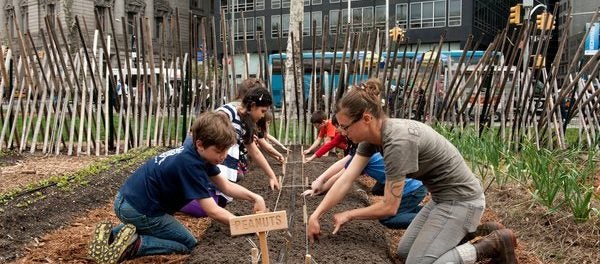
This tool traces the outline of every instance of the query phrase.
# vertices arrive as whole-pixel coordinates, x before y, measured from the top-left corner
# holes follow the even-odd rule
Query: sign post
[[[269,253],[266,238],[266,231],[286,229],[288,228],[288,224],[286,211],[276,211],[278,212],[264,213],[259,213],[252,215],[240,216],[229,219],[231,236],[254,233],[258,233],[262,257],[262,264],[269,264]]]

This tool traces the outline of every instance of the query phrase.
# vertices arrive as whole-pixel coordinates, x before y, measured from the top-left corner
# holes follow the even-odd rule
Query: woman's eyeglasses
[[[350,124],[346,125],[342,125],[338,123],[338,128],[343,131],[348,132],[348,129],[354,124],[359,121],[362,117],[362,114],[360,117],[353,120]]]

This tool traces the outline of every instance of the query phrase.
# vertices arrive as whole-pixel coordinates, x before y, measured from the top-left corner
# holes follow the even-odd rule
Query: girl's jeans
[[[400,257],[406,260],[406,263],[431,263],[446,262],[462,263],[460,258],[454,249],[468,232],[474,232],[479,223],[485,207],[485,199],[482,193],[480,198],[469,201],[458,201],[436,202],[432,200],[424,206],[410,225],[399,243],[397,252]]]
[[[136,228],[136,233],[141,237],[141,244],[136,256],[155,255],[159,254],[182,253],[189,253],[196,246],[197,241],[193,234],[188,230],[177,220],[172,215],[166,214],[154,217],[150,217],[140,213],[127,202],[119,192],[116,197],[114,204],[114,209],[117,216],[123,223],[128,224],[133,224]],[[116,234],[124,224],[122,223],[113,229],[113,234]]]

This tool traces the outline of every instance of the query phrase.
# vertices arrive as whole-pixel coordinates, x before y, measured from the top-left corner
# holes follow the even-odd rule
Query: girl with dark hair
[[[279,183],[277,177],[265,158],[258,148],[254,140],[254,136],[257,130],[256,122],[262,118],[273,103],[272,98],[268,90],[258,81],[252,82],[258,86],[249,89],[247,93],[243,98],[241,104],[237,106],[233,104],[226,104],[218,108],[217,111],[227,115],[233,126],[236,131],[237,137],[237,143],[230,148],[227,157],[223,163],[218,166],[222,172],[230,181],[235,182],[241,181],[247,172],[248,156],[250,156],[269,178],[269,184],[272,189],[279,189]]]
[[[366,207],[342,212],[334,215],[334,235],[347,222],[357,219],[381,219],[395,214],[401,201],[406,177],[420,180],[431,194],[431,200],[421,209],[404,234],[398,246],[397,255],[408,263],[474,263],[479,260],[491,258],[494,263],[517,263],[515,255],[516,237],[511,230],[504,228],[495,230],[478,227],[485,207],[485,199],[481,183],[466,164],[458,150],[449,141],[427,125],[411,120],[389,118],[384,114],[379,93],[382,86],[378,79],[370,79],[362,86],[353,88],[338,103],[336,116],[340,127],[352,142],[360,142],[356,154],[347,169],[334,184],[308,220],[307,234],[312,242],[320,233],[319,218],[334,206],[341,201],[373,154],[379,152],[383,155],[386,175],[383,200]],[[482,230],[481,234],[490,233],[476,242],[460,243],[467,233]]]

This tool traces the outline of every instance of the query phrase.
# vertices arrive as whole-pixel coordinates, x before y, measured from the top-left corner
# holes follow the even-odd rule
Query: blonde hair
[[[382,88],[382,85],[380,80],[376,78],[371,78],[364,83],[358,86],[355,86],[341,98],[337,106],[336,112],[342,112],[348,116],[353,120],[359,120],[366,111],[376,118],[380,118],[384,115],[381,103],[380,92]]]
[[[237,136],[233,127],[229,119],[225,115],[214,112],[206,112],[197,117],[191,128],[191,132],[193,136],[194,142],[201,139],[202,145],[206,148],[212,146],[214,146],[220,150],[229,148],[236,143]]]

